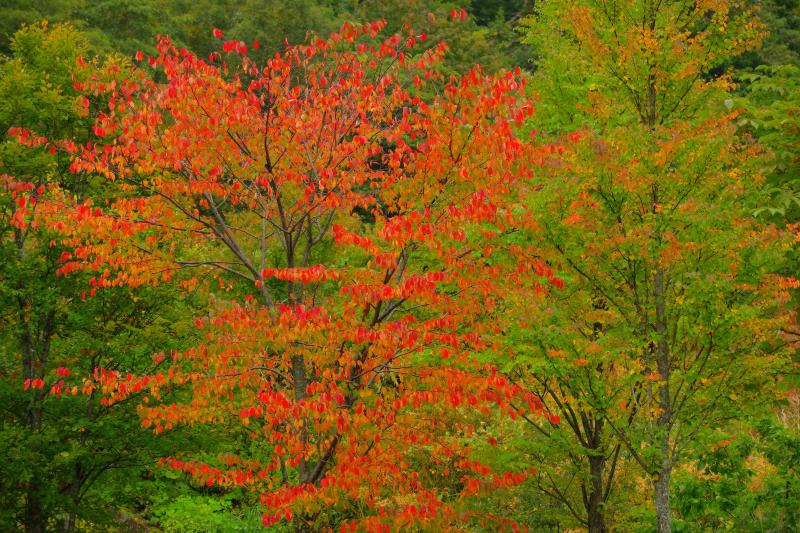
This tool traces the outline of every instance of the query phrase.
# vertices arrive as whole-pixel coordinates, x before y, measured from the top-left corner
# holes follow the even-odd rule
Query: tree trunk
[[[34,472],[32,477],[27,485],[26,496],[26,503],[24,523],[25,531],[29,533],[44,533],[47,520],[41,499],[40,490],[43,482],[37,472]],[[29,430],[33,433],[38,433],[41,427],[42,411],[39,406],[42,399],[41,391],[36,390],[33,394],[32,404],[27,407],[27,417],[29,426]]]
[[[64,533],[74,533],[76,528],[77,514],[77,510],[80,504],[80,498],[81,487],[87,478],[80,463],[75,463],[74,476],[74,480],[67,486],[63,492],[70,497],[71,506],[63,520],[62,527]],[[85,446],[85,439],[81,436],[81,444]]]
[[[26,497],[25,522],[25,531],[28,533],[44,533],[46,521],[42,504],[38,492],[39,483],[38,479],[34,479],[29,482]]]
[[[662,462],[661,471],[659,476],[655,481],[655,501],[657,521],[657,533],[671,533],[672,527],[670,504],[670,495],[669,490],[671,471],[671,466],[668,460]]]
[[[663,269],[659,266],[656,270],[654,281],[654,293],[656,308],[656,320],[655,327],[658,338],[658,342],[656,354],[656,363],[659,374],[658,404],[660,411],[657,423],[660,453],[660,465],[654,488],[657,519],[657,533],[671,533],[672,528],[669,498],[670,479],[672,464],[672,459],[670,449],[670,437],[673,416],[671,403],[670,376],[671,372],[669,346],[667,340],[667,328],[665,284]]]
[[[607,533],[603,504],[603,473],[605,466],[605,456],[589,456],[590,474],[590,492],[586,503],[586,507],[589,533]]]
[[[63,533],[74,533],[75,529],[77,516],[75,512],[70,511],[64,519],[63,526]]]
[[[304,359],[303,355],[296,355],[291,358],[292,366],[292,376],[295,393],[295,398],[298,402],[306,397],[307,381],[306,371]],[[299,484],[303,484],[309,481],[309,469],[305,457],[300,457],[298,469]],[[303,444],[308,443],[308,430],[304,421],[300,430],[300,439]]]
[[[40,493],[42,482],[38,472],[34,472],[27,485],[26,492],[26,502],[24,520],[25,531],[29,533],[44,533],[47,521]],[[31,380],[40,376],[41,370],[36,367],[37,356],[33,341],[26,327],[20,336],[20,342],[23,354],[23,375],[26,379]],[[43,398],[42,390],[32,390],[31,399],[26,408],[26,415],[29,431],[33,434],[40,432],[42,422],[42,414],[41,402]]]

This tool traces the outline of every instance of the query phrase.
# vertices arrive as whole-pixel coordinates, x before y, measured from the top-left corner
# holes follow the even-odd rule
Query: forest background
[[[797,374],[796,280],[800,189],[800,1],[784,0],[735,2],[474,0],[468,3],[407,0],[320,1],[2,0],[0,4],[0,213],[0,531],[303,531],[345,527],[485,531],[518,527],[538,531],[799,531],[800,525],[800,387]],[[479,330],[488,344],[462,349],[483,368],[464,380],[446,408],[415,406],[414,417],[441,418],[443,425],[409,425],[410,431],[439,431],[447,445],[405,439],[393,449],[426,488],[393,495],[389,470],[358,474],[370,484],[333,496],[265,500],[263,485],[217,479],[209,471],[273,457],[278,442],[255,438],[250,419],[264,416],[237,396],[226,417],[186,418],[155,434],[166,416],[142,405],[154,396],[166,406],[189,402],[195,383],[171,374],[161,396],[120,391],[126,376],[154,376],[164,358],[207,345],[212,352],[229,338],[206,333],[224,300],[249,297],[224,274],[208,282],[103,284],[86,268],[64,269],[69,237],[94,231],[69,218],[75,232],[19,224],[51,185],[79,204],[90,198],[98,206],[120,194],[101,166],[75,169],[76,151],[25,146],[18,127],[52,140],[97,141],[105,91],[92,84],[117,64],[121,80],[143,70],[157,83],[176,80],[167,73],[138,66],[142,58],[165,58],[158,35],[204,59],[220,49],[220,36],[249,46],[248,56],[262,64],[280,50],[337,32],[345,22],[387,21],[384,38],[411,27],[432,46],[446,41],[439,82],[464,77],[516,71],[537,110],[515,126],[542,163],[536,178],[519,187],[525,207],[509,206],[515,222],[465,230],[482,250],[501,249],[478,267],[493,275],[525,258],[545,285],[494,286],[497,308],[461,316],[461,328]],[[283,485],[321,485],[305,471],[303,463],[272,465]],[[339,256],[321,235],[316,261],[341,268],[358,255]],[[510,382],[514,400],[472,412],[469,405],[502,390]],[[387,398],[412,382],[384,366]],[[465,138],[464,154],[500,158],[499,152]],[[420,280],[438,265],[434,248],[421,252]],[[424,97],[435,102],[440,91],[435,77]],[[648,19],[658,31],[629,31]],[[449,351],[431,346],[429,351],[447,360]],[[509,141],[497,132],[484,143]],[[348,393],[340,404],[356,409]],[[675,205],[666,216],[658,205]],[[361,212],[365,227],[376,222]]]

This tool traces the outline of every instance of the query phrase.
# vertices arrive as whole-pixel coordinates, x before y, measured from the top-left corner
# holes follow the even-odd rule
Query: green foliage
[[[34,224],[23,228],[8,222],[17,202],[5,188],[0,195],[0,393],[0,440],[6,461],[0,464],[0,530],[11,531],[23,522],[31,526],[30,512],[25,505],[37,501],[39,518],[50,527],[69,530],[79,521],[86,524],[117,523],[118,506],[140,495],[124,494],[124,482],[104,487],[105,480],[137,476],[158,457],[177,445],[176,440],[154,441],[139,426],[135,402],[106,407],[97,395],[73,394],[97,368],[110,368],[133,373],[153,367],[152,355],[177,349],[188,339],[191,301],[180,303],[175,292],[152,288],[137,290],[111,289],[89,296],[89,277],[57,275],[62,249],[50,244],[53,234],[50,228]],[[31,129],[51,138],[72,137],[79,141],[89,137],[90,123],[83,117],[73,85],[77,58],[89,51],[88,39],[70,25],[49,25],[42,23],[22,28],[10,41],[12,55],[0,64],[0,127],[4,133],[12,125]],[[92,183],[75,180],[68,171],[66,158],[43,149],[26,150],[4,134],[0,146],[0,174],[12,176],[14,180],[31,182],[46,195],[49,187],[58,186],[75,194],[83,194]],[[62,397],[50,392],[48,388],[60,378],[67,382]],[[24,380],[43,379],[48,389],[23,388]],[[56,373],[58,367],[70,369],[70,378]]]
[[[733,426],[728,436],[719,430],[708,430],[697,443],[709,443],[696,451],[696,463],[691,468],[676,475],[675,488],[677,507],[680,518],[676,530],[689,532],[715,530],[749,532],[782,531],[789,532],[797,531],[800,523],[800,479],[796,467],[800,459],[800,435],[774,418],[765,418],[753,425],[755,431],[750,431],[746,424]]]
[[[469,10],[471,15],[468,20],[456,23],[450,19],[450,9],[463,6],[449,1],[391,0],[369,0],[356,2],[348,0],[196,0],[60,0],[56,2],[8,0],[11,4],[0,17],[0,38],[5,34],[6,42],[0,41],[0,51],[10,51],[10,37],[22,25],[45,19],[55,22],[73,21],[96,50],[116,51],[131,57],[138,50],[153,54],[156,35],[169,35],[176,44],[192,50],[203,56],[217,49],[218,41],[210,35],[212,27],[222,29],[226,39],[241,40],[250,44],[257,40],[260,48],[251,56],[263,59],[284,48],[285,42],[296,44],[305,41],[310,34],[328,35],[346,21],[367,21],[385,17],[397,29],[404,24],[429,34],[432,41],[447,40],[452,52],[447,61],[456,72],[464,72],[477,62],[491,69],[527,64],[531,50],[520,42],[513,23],[532,9],[533,3],[525,0],[475,1]]]
[[[791,65],[800,66],[800,2],[796,0],[749,0],[749,4],[757,9],[757,15],[766,25],[769,31],[769,35],[759,49],[750,51],[735,59],[732,63],[738,70],[747,71],[757,68],[762,65]]]
[[[3,142],[0,146],[1,172],[19,177],[36,176],[40,179],[47,179],[47,175],[56,170],[58,159],[43,150],[35,151],[27,150],[14,140],[6,139],[5,133],[10,127],[24,125],[45,135],[73,134],[79,136],[80,131],[88,131],[89,124],[79,116],[76,103],[77,94],[72,88],[72,73],[78,55],[86,53],[88,48],[87,39],[69,25],[57,25],[50,29],[45,23],[26,27],[16,33],[10,44],[13,55],[0,63],[0,130]]]
[[[768,177],[767,188],[773,199],[770,203],[757,209],[756,214],[766,213],[778,219],[784,218],[795,222],[800,214],[800,168],[798,154],[800,141],[800,67],[793,65],[760,65],[751,72],[742,72],[738,75],[741,85],[739,96],[726,102],[729,107],[741,110],[741,116],[738,122],[741,134],[751,136],[769,150],[764,170]]]

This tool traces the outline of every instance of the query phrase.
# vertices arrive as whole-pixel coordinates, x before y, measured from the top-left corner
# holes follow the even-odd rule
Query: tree
[[[531,353],[517,365],[548,403],[558,407],[578,450],[584,449],[588,504],[613,473],[620,444],[652,481],[658,531],[671,531],[670,476],[688,442],[703,428],[736,415],[737,403],[750,401],[764,379],[781,367],[779,332],[788,294],[772,273],[785,249],[779,230],[751,219],[761,179],[747,163],[758,158],[758,149],[737,142],[734,114],[724,102],[731,87],[728,77],[712,75],[715,67],[759,42],[761,25],[737,2],[658,2],[627,0],[614,2],[548,2],[530,23],[530,35],[543,55],[537,72],[544,110],[559,109],[561,129],[584,128],[575,157],[530,197],[539,255],[563,278],[570,297],[551,311],[546,304],[526,317]],[[592,473],[593,456],[601,465]],[[539,369],[554,369],[543,378]],[[544,314],[554,320],[536,322]],[[591,444],[591,434],[602,440]]]
[[[143,372],[153,368],[152,352],[179,347],[187,333],[180,333],[182,321],[177,313],[190,307],[173,302],[173,294],[159,287],[135,291],[125,287],[94,296],[88,284],[91,275],[57,276],[66,248],[57,245],[58,233],[45,222],[49,206],[66,195],[84,197],[88,191],[101,198],[105,190],[90,179],[79,180],[68,174],[69,158],[25,133],[27,148],[4,134],[0,146],[0,372],[0,440],[6,461],[0,467],[0,529],[40,531],[55,527],[62,531],[73,531],[79,519],[93,524],[113,522],[117,517],[107,509],[110,501],[122,504],[119,487],[100,487],[114,469],[130,476],[141,473],[141,463],[161,453],[136,425],[133,402],[104,407],[98,395],[77,395],[77,386],[99,366]],[[75,86],[81,82],[76,70],[77,57],[88,52],[86,37],[69,25],[38,24],[20,29],[11,41],[12,55],[0,64],[0,130],[5,132],[10,126],[34,129],[50,137],[71,136],[84,142],[92,127]],[[162,314],[166,303],[176,314]],[[87,67],[81,74],[92,75],[95,69]]]
[[[137,391],[145,394],[141,422],[159,433],[186,424],[238,424],[254,443],[213,461],[175,454],[165,463],[211,487],[247,486],[262,493],[266,525],[286,518],[301,532],[338,524],[377,530],[416,524],[432,527],[481,518],[458,512],[461,502],[477,494],[522,482],[528,471],[498,473],[471,458],[458,421],[460,409],[510,410],[508,403],[520,390],[470,355],[483,347],[484,315],[493,305],[495,284],[502,271],[488,258],[506,230],[513,185],[532,176],[531,162],[539,160],[538,150],[514,134],[534,108],[522,95],[524,84],[513,72],[489,76],[477,67],[461,78],[445,78],[436,70],[444,45],[422,50],[427,36],[408,30],[377,41],[383,22],[344,27],[336,35],[287,49],[260,66],[245,57],[254,44],[228,39],[208,61],[161,39],[157,56],[146,59],[166,80],[157,84],[141,73],[112,82],[87,82],[85,90],[106,93],[109,104],[95,119],[96,142],[80,145],[67,140],[56,145],[73,154],[72,171],[103,175],[123,192],[100,207],[87,200],[72,210],[53,210],[53,221],[74,249],[60,271],[93,270],[98,288],[178,282],[189,291],[216,288],[215,305],[196,321],[204,342],[173,357],[168,371],[144,375],[102,372],[99,385],[110,405]],[[194,393],[185,402],[163,403],[165,390],[187,383]],[[431,467],[450,482],[441,490],[424,482]],[[433,83],[444,89],[427,100],[417,94]],[[226,61],[237,56],[244,69],[230,73]]]
[[[624,365],[620,365],[624,339],[607,337],[604,325],[614,314],[603,302],[589,291],[578,291],[568,277],[563,293],[553,296],[555,301],[543,301],[541,296],[522,291],[507,299],[507,304],[521,320],[521,325],[504,332],[508,346],[500,352],[506,361],[503,370],[543,405],[551,415],[549,421],[527,416],[527,407],[521,404],[518,409],[522,417],[516,430],[526,437],[517,440],[517,452],[532,457],[538,471],[533,480],[538,490],[563,509],[564,522],[575,522],[593,532],[606,532],[622,512],[616,498],[621,474],[631,465],[622,443],[606,419],[613,407],[620,411],[614,414],[614,423],[627,426],[638,413],[638,406],[630,401],[630,390],[622,377]],[[554,267],[560,275],[570,270],[540,247],[538,253],[539,260]],[[544,187],[542,194],[552,195],[552,187]],[[562,208],[549,204],[556,214]]]

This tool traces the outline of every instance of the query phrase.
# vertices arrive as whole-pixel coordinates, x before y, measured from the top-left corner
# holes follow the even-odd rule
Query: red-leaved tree
[[[185,424],[224,424],[241,427],[254,443],[211,463],[176,453],[164,463],[209,486],[245,486],[261,493],[265,525],[289,519],[300,532],[331,527],[380,531],[414,525],[436,529],[473,519],[501,523],[497,517],[476,517],[465,511],[464,499],[521,482],[528,472],[499,472],[470,458],[459,414],[471,409],[510,413],[510,400],[540,407],[475,358],[492,314],[499,285],[561,283],[545,269],[533,276],[524,261],[500,260],[515,215],[515,182],[528,179],[552,147],[536,148],[514,132],[534,111],[518,73],[487,74],[477,67],[462,78],[446,78],[436,70],[445,46],[425,47],[425,36],[410,31],[379,40],[382,22],[361,26],[346,25],[328,39],[290,48],[261,65],[248,59],[246,43],[223,40],[222,52],[201,59],[161,38],[156,57],[148,58],[155,75],[140,73],[117,82],[87,81],[82,89],[109,100],[93,126],[96,139],[88,144],[58,143],[74,157],[72,171],[105,176],[121,193],[99,207],[83,198],[73,207],[51,209],[51,217],[73,251],[62,256],[62,272],[93,269],[95,288],[176,281],[187,291],[207,290],[214,301],[207,315],[196,319],[205,342],[182,353],[173,353],[154,375],[132,375],[120,370],[98,369],[85,381],[84,392],[102,390],[109,404],[136,393],[142,396],[142,425],[160,433]],[[163,404],[159,396],[179,385],[190,391],[183,403]],[[431,484],[430,468],[437,469],[438,490]]]

